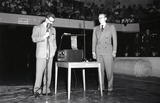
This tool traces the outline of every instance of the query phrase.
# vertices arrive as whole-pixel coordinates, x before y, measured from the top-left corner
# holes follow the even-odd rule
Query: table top
[[[98,62],[56,62],[58,67],[69,67],[70,66],[72,68],[86,68],[93,67],[91,68],[96,67],[100,67],[100,63]]]

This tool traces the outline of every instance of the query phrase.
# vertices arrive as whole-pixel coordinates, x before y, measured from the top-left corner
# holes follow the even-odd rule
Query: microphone
[[[64,34],[62,34],[61,39],[63,38]]]
[[[49,32],[49,28],[50,29],[52,25],[49,23],[47,23],[46,28],[47,28],[46,32]]]
[[[71,33],[65,33],[62,35],[71,35]]]
[[[64,35],[71,35],[71,33],[63,33],[61,37],[61,39],[62,39]]]

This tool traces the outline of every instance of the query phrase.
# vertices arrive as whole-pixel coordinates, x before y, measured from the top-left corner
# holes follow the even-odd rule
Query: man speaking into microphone
[[[51,13],[49,13],[46,17],[44,22],[39,25],[37,25],[33,27],[32,36],[32,40],[35,44],[36,42],[36,78],[33,90],[34,92],[35,98],[39,98],[41,94],[45,95],[52,96],[52,94],[50,90],[51,79],[52,75],[52,66],[53,58],[57,49],[56,38],[56,30],[52,25],[55,20],[55,15]],[[43,87],[42,84],[42,78],[43,80]],[[48,73],[47,74],[47,75],[44,74]]]

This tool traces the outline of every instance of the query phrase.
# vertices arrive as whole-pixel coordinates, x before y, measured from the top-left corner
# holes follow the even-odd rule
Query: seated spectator
[[[131,55],[130,48],[130,46],[128,45],[126,45],[124,53],[124,56],[127,57]]]
[[[158,51],[154,46],[153,44],[151,47],[151,56],[155,57],[158,56]]]
[[[151,44],[150,46],[151,42],[151,34],[149,29],[148,28],[144,34],[143,33],[142,40],[142,47],[145,54],[143,55],[148,56],[149,56],[151,48]]]
[[[128,23],[134,23],[135,21],[134,15],[130,15],[128,21]]]
[[[100,9],[99,7],[99,11],[103,12],[104,13],[105,12],[105,8],[104,4],[101,4]]]
[[[125,27],[129,22],[128,18],[126,16],[122,19],[121,23],[124,24]]]
[[[114,10],[120,10],[121,8],[120,2],[118,2],[115,6]]]
[[[13,1],[11,2],[10,3],[10,12],[12,13],[16,13],[16,6],[17,6],[15,2]]]
[[[86,16],[86,20],[88,20],[92,21],[93,19],[93,17],[91,13],[90,13]]]
[[[126,11],[128,15],[132,14],[133,12],[132,6],[130,5],[128,5],[127,11]]]
[[[138,33],[137,33],[134,38],[133,40],[133,44],[134,52],[135,56],[140,56],[142,43],[142,40]]]
[[[32,15],[40,15],[38,16],[42,15],[41,12],[41,8],[42,10],[41,6],[42,7],[40,3],[36,2],[36,3],[32,5]],[[46,9],[45,7],[44,9]]]
[[[121,19],[118,17],[116,17],[115,20],[116,23],[121,23]]]
[[[150,13],[155,12],[156,11],[156,7],[151,3],[152,4],[147,4],[146,10]]]
[[[29,4],[28,0],[24,0],[23,3],[25,9],[28,15],[30,12],[31,6]]]

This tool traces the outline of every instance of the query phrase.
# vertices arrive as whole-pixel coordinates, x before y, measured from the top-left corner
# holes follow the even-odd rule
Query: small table
[[[98,70],[99,80],[100,90],[101,96],[103,96],[102,87],[101,72],[101,66],[99,62],[55,62],[55,95],[57,92],[57,85],[58,71],[58,67],[60,67],[67,68],[68,70],[68,100],[70,100],[71,83],[71,69],[80,68],[88,68],[86,69],[93,68],[97,68]],[[85,76],[85,69],[82,69],[83,83],[83,87],[84,91],[86,91]]]

